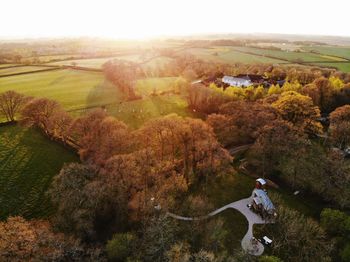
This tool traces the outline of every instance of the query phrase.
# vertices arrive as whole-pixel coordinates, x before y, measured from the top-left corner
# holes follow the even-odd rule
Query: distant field
[[[251,64],[256,63],[284,63],[284,61],[276,59],[254,55],[238,52],[234,50],[230,47],[219,47],[215,48],[196,48],[186,49],[186,52],[190,53],[202,59],[216,62],[235,63],[247,63]]]
[[[47,67],[31,66],[22,66],[20,67],[5,68],[1,69],[0,67],[0,76],[4,75],[20,73],[24,72],[39,71],[45,69],[47,69]]]
[[[99,105],[118,101],[120,96],[117,89],[111,84],[104,80],[104,76],[100,73],[94,72],[89,72],[74,70],[57,70],[59,71],[54,71],[7,77],[0,78],[0,92],[3,92],[7,90],[13,90],[30,96],[41,97],[45,97],[56,100],[59,102],[68,110]]]
[[[346,72],[350,72],[350,62],[346,63],[314,63],[314,65],[324,66],[325,67],[336,68],[341,71]]]
[[[303,48],[304,50],[313,51],[317,52],[321,54],[335,56],[346,58],[346,59],[350,59],[350,47],[346,47],[330,46],[304,46]]]
[[[281,51],[277,50],[264,49],[252,47],[235,47],[233,48],[244,52],[250,52],[256,54],[275,57],[277,58],[289,60],[290,62],[297,61],[303,62],[303,61],[307,62],[318,61],[333,61],[335,60],[323,57],[319,56],[321,55],[305,52]]]
[[[51,214],[53,210],[48,198],[45,194],[54,176],[59,172],[64,163],[79,161],[77,156],[60,145],[49,140],[36,130],[23,128],[19,126],[8,126],[0,128],[0,220],[10,215],[21,215],[27,218],[41,217],[45,217]]]
[[[0,69],[4,67],[7,67],[14,66],[17,64],[0,64]]]
[[[74,64],[74,63],[78,66],[84,67],[95,68],[101,68],[103,64],[110,60],[115,59],[125,60],[129,61],[140,62],[141,60],[140,55],[125,55],[121,56],[100,58],[84,59],[72,60],[61,61],[57,62],[49,63],[49,65],[67,65],[69,66]]]
[[[80,55],[78,54],[64,54],[60,55],[48,55],[38,56],[39,61],[44,63],[49,62],[56,59],[58,60],[69,59],[74,59]]]

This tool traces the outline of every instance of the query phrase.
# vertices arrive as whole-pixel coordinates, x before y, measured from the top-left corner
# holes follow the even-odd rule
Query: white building
[[[229,76],[225,76],[222,78],[222,82],[227,84],[231,86],[235,86],[240,87],[244,86],[245,87],[253,85],[253,83],[248,79],[240,78]]]

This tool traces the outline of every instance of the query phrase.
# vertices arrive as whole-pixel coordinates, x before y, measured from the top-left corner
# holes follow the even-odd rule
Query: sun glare
[[[227,0],[207,1],[199,1],[171,0],[165,1],[157,0],[143,1],[139,0],[119,1],[102,0],[98,1],[68,0],[55,1],[37,0],[30,1],[16,0],[4,0],[2,4],[3,13],[0,17],[1,27],[0,36],[5,37],[27,36],[32,37],[71,36],[92,36],[116,38],[145,38],[149,37],[212,33],[274,33],[307,34],[350,35],[350,30],[346,23],[342,22],[347,15],[349,8],[349,2],[344,0],[334,0],[331,7],[340,7],[334,12],[330,9],[328,1],[285,1],[285,9],[280,9],[281,2],[276,0],[256,1],[231,1]],[[13,13],[16,17],[22,19],[13,19]]]

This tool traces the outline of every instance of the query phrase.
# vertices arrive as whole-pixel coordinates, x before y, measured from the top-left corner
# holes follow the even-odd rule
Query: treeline
[[[224,88],[216,86],[215,83],[210,84],[209,87],[201,83],[193,84],[188,90],[188,102],[189,106],[197,111],[208,114],[211,113],[217,113],[222,104],[233,101],[256,101],[260,99],[267,99],[272,101],[285,92],[293,91],[310,97],[315,105],[318,106],[323,114],[327,114],[339,107],[350,103],[350,83],[346,83],[338,77],[333,76],[326,78],[322,76],[305,85],[301,84],[298,80],[286,81],[282,86],[276,85],[271,85],[270,87],[266,88],[262,86],[238,87],[232,87]]]

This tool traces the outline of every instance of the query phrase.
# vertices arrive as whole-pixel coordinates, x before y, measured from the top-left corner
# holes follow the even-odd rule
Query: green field
[[[350,72],[350,62],[346,62],[348,63],[311,63],[314,65],[325,67],[335,68],[341,71],[346,72]]]
[[[155,118],[173,113],[175,113],[181,116],[193,116],[191,111],[188,109],[186,100],[182,96],[178,95],[164,95],[160,96],[147,97],[142,99],[128,102],[121,102],[115,105],[109,106],[107,108],[107,112],[112,115],[126,123],[133,128],[137,128],[150,119]]]
[[[1,69],[0,67],[0,76],[4,75],[15,74],[24,72],[39,71],[44,69],[48,69],[47,67],[33,66],[21,66],[19,67],[5,68]]]
[[[255,55],[247,54],[233,50],[231,47],[218,47],[216,48],[196,48],[186,49],[186,52],[194,55],[199,58],[209,61],[218,62],[222,62],[234,64],[235,63],[246,63],[250,64],[259,63],[282,63],[286,62],[281,60]]]
[[[334,61],[333,59],[322,57],[320,55],[307,52],[302,52],[284,51],[268,49],[257,48],[253,47],[234,47],[234,49],[245,52],[250,52],[256,54],[274,57],[277,58],[284,59],[289,61],[292,62],[296,61],[301,62],[306,61],[304,62],[323,61]]]
[[[73,70],[59,70],[57,71],[53,71],[37,73],[15,76],[0,78],[0,92],[3,92],[7,90],[13,90],[30,96],[41,97],[45,97],[56,100],[63,105],[66,110],[89,107],[119,101],[119,94],[117,89],[110,83],[104,80],[102,73]]]
[[[124,56],[120,56],[101,58],[82,59],[74,60],[70,60],[55,62],[49,63],[49,65],[55,65],[59,66],[64,65],[70,66],[75,64],[77,66],[92,68],[101,68],[103,64],[110,60],[117,59],[123,60],[136,62],[140,62],[142,60],[141,59],[140,55],[122,55]]]
[[[53,176],[57,174],[64,163],[79,161],[77,156],[60,145],[47,139],[38,131],[17,126],[4,126],[0,128],[0,220],[10,215],[21,215],[27,218],[40,217],[46,217],[54,211],[45,193],[51,182]]]
[[[336,46],[304,46],[303,49],[309,51],[314,51],[321,54],[333,56],[342,57],[348,59],[350,59],[350,47]]]
[[[0,64],[0,69],[6,67],[14,66],[17,64]]]
[[[7,77],[0,78],[0,93],[9,90],[14,90],[29,96],[50,98],[55,100],[62,104],[66,110],[71,111],[75,116],[86,112],[86,108],[95,108],[106,104],[108,112],[133,127],[137,127],[144,123],[148,119],[171,113],[177,113],[180,115],[188,115],[187,104],[185,98],[179,95],[164,95],[150,96],[154,89],[159,92],[172,90],[174,81],[176,81],[176,77],[142,79],[137,82],[137,93],[143,95],[143,99],[133,101],[125,102],[124,97],[114,85],[105,80],[102,73],[73,70],[62,70]]]
[[[138,80],[136,85],[136,89],[137,93],[143,96],[147,96],[152,94],[153,93],[154,93],[158,94],[162,92],[173,90],[173,86],[175,82],[178,78],[176,77],[165,77],[161,78],[147,78]]]

